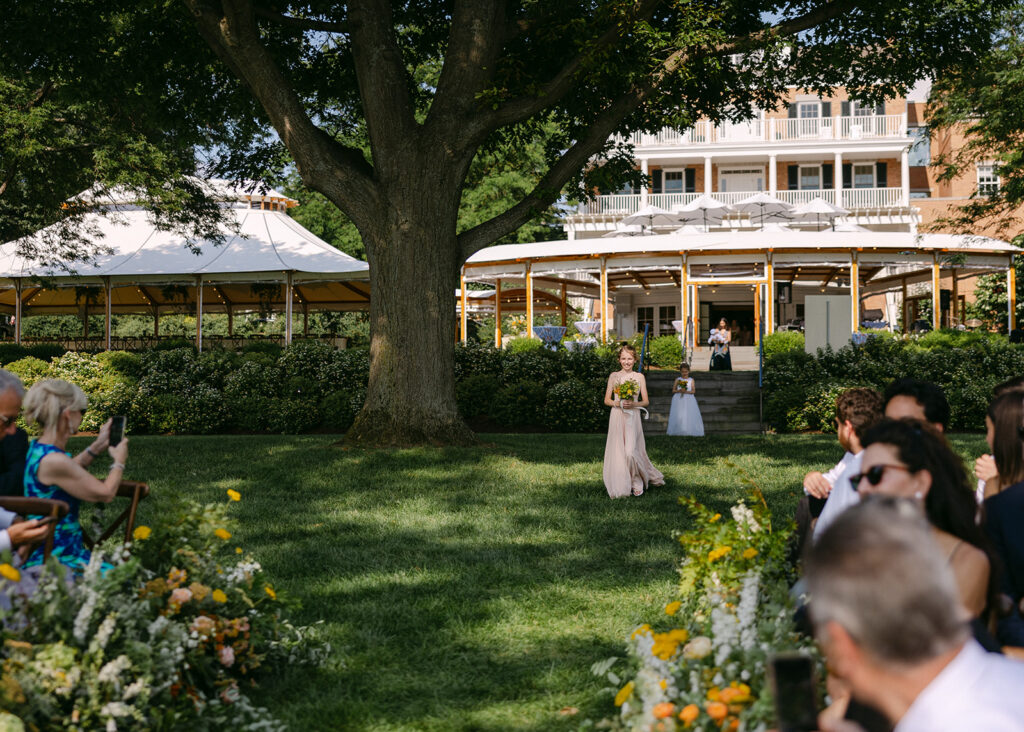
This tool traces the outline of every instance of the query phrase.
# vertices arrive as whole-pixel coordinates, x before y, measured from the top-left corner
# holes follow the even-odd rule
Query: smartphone
[[[37,527],[47,525],[58,521],[58,517],[54,516],[47,516],[42,518],[38,519]]]
[[[109,442],[110,446],[116,446],[121,442],[124,436],[126,427],[126,416],[114,416],[112,419],[112,423]]]
[[[811,657],[803,654],[778,654],[769,658],[769,677],[773,693],[779,732],[812,732],[818,729],[818,715],[816,689],[814,681],[814,663]]]

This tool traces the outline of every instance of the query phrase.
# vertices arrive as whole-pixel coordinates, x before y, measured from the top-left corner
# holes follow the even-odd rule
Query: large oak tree
[[[990,14],[1002,0],[768,0],[352,0],[348,2],[268,0],[66,0],[53,7],[27,0],[12,0],[0,21],[4,68],[29,75],[35,84],[84,85],[176,150],[202,146],[214,159],[211,168],[243,179],[260,173],[287,149],[305,185],[326,197],[354,222],[362,237],[371,273],[371,371],[367,401],[348,437],[359,444],[451,443],[472,440],[453,403],[454,294],[460,267],[471,254],[516,230],[558,199],[567,184],[586,191],[628,171],[630,150],[608,142],[616,135],[690,125],[701,116],[743,118],[752,108],[777,106],[791,85],[821,93],[841,84],[868,101],[899,93],[916,80],[969,57],[988,40]],[[456,225],[471,164],[481,154],[528,140],[543,140],[547,167],[537,184],[509,208],[461,232]],[[260,136],[260,123],[270,124],[274,136]]]

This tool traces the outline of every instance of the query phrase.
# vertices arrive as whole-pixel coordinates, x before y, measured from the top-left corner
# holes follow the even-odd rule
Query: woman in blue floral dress
[[[76,432],[82,421],[87,402],[86,396],[79,387],[63,380],[42,380],[29,389],[24,401],[24,412],[27,423],[40,425],[41,435],[30,443],[26,458],[25,496],[62,500],[68,503],[70,511],[56,526],[52,555],[63,564],[76,570],[84,569],[90,558],[90,552],[84,545],[79,513],[81,502],[109,502],[117,493],[127,458],[127,438],[122,439],[118,446],[109,446],[110,422],[104,425],[97,440],[74,459],[65,449],[69,437]],[[104,447],[114,460],[106,479],[100,481],[85,469]],[[43,548],[38,547],[25,563],[25,567],[42,564]]]

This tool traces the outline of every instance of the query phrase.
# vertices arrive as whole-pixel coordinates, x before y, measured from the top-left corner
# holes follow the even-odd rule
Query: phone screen
[[[115,446],[121,442],[125,432],[126,424],[126,416],[114,416],[112,419],[112,423],[110,435],[110,445]]]
[[[813,671],[813,660],[808,656],[796,654],[792,655],[778,655],[770,659],[771,677],[779,732],[811,732],[818,729],[817,716],[817,702]]]

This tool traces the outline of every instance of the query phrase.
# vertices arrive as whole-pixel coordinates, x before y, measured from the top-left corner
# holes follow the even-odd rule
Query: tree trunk
[[[398,446],[422,444],[472,444],[476,439],[456,410],[454,382],[454,347],[456,331],[455,297],[460,263],[455,234],[457,196],[445,196],[425,178],[409,174],[405,186],[419,190],[404,192],[418,198],[398,212],[394,206],[385,215],[385,220],[362,232],[367,251],[371,289],[370,318],[371,341],[369,382],[366,401],[345,439],[346,444],[362,446]]]

